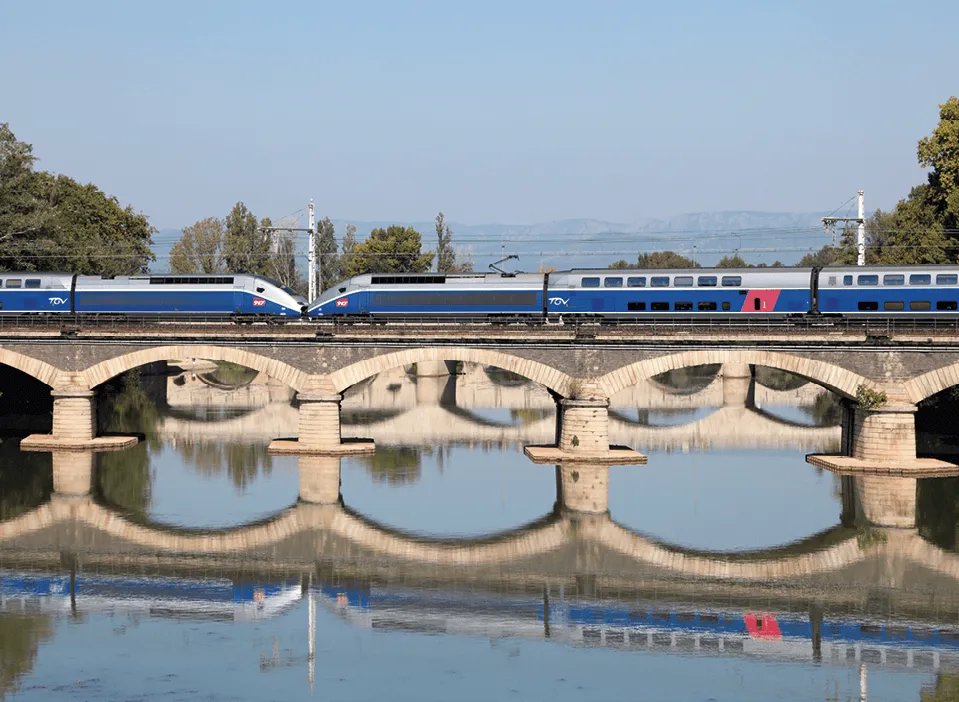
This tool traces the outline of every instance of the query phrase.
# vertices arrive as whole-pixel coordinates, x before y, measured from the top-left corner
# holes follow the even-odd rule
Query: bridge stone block
[[[609,436],[608,399],[561,400],[562,415],[559,448],[566,453],[599,454],[609,450]]]
[[[268,450],[272,455],[293,455],[310,454],[332,456],[364,454],[374,453],[375,448],[373,442],[365,440],[352,440],[344,443],[341,436],[340,413],[343,394],[317,391],[296,394],[300,403],[298,413],[298,437],[296,441],[282,439],[273,441]]]
[[[93,391],[81,388],[55,388],[51,393],[54,399],[53,408],[53,426],[51,435],[30,435],[21,442],[20,449],[29,451],[74,450],[78,451],[123,449],[138,444],[138,436],[121,436],[97,437],[96,397]]]

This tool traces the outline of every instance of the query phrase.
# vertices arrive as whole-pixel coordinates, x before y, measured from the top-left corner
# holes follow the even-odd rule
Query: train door
[[[235,314],[242,314],[244,311],[244,301],[249,298],[246,294],[245,287],[246,279],[237,276],[234,277],[233,292],[233,309]]]

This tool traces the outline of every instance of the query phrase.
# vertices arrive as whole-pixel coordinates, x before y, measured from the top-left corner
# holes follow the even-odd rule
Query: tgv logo
[[[548,300],[549,304],[556,306],[568,306],[569,298],[565,299],[560,297],[549,297]]]
[[[66,304],[67,298],[54,297],[50,297],[48,300],[50,304],[55,306],[60,305]]]

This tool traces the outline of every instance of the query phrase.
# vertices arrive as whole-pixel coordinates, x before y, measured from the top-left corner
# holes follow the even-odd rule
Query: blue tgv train
[[[309,317],[362,316],[401,318],[405,316],[474,316],[495,315],[547,318],[636,318],[758,315],[773,318],[820,314],[860,317],[902,317],[955,316],[959,307],[959,266],[923,266],[909,267],[700,269],[670,270],[583,269],[540,274],[471,274],[363,275],[346,280],[321,295],[308,309]]]
[[[271,278],[246,274],[224,275],[142,275],[107,277],[54,273],[34,273],[8,272],[0,274],[0,315],[65,313],[84,314],[159,314],[256,315],[287,317],[300,317],[307,308],[306,299]]]
[[[548,623],[551,637],[568,638],[586,643],[601,630],[607,638],[622,637],[622,632],[669,632],[683,636],[713,637],[760,642],[801,643],[804,651],[814,637],[814,625],[808,615],[792,612],[782,614],[687,607],[659,602],[641,602],[632,603],[549,599],[514,596],[489,596],[391,588],[357,589],[322,585],[319,591],[333,607],[359,624],[378,628],[401,627],[406,630],[488,633],[494,630],[514,636],[540,635]],[[959,657],[959,628],[907,621],[895,622],[873,621],[826,615],[818,623],[821,642],[837,645],[883,646],[888,648],[938,650]]]
[[[78,574],[72,584],[72,593],[78,609],[91,612],[140,613],[160,617],[173,616],[229,621],[268,618],[286,610],[302,598],[302,589],[299,583],[276,582],[239,584],[229,580],[200,580],[158,577],[139,577]],[[69,576],[9,571],[0,571],[0,611],[69,611],[71,604],[71,580]]]

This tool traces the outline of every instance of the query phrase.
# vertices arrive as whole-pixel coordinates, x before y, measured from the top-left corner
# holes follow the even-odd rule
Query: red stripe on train
[[[758,639],[780,640],[782,636],[780,629],[774,615],[770,613],[755,614],[747,613],[744,616],[746,628],[751,638]]]
[[[745,298],[741,312],[773,312],[781,290],[776,289],[774,290],[749,290]]]

